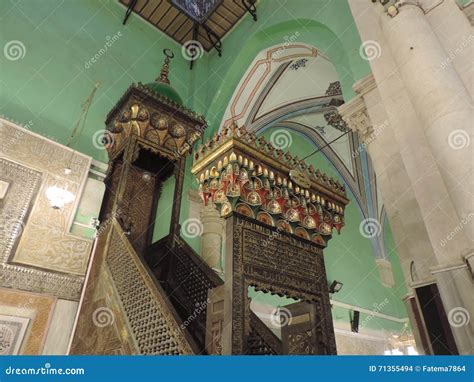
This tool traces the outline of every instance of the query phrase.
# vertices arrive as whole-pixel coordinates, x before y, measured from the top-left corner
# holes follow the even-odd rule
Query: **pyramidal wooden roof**
[[[193,40],[193,30],[194,22],[192,18],[186,14],[183,10],[176,6],[169,0],[138,0],[134,6],[133,11],[161,31],[182,45],[188,41]],[[206,19],[205,23],[221,40],[247,12],[241,1],[237,0],[223,0],[219,2]],[[203,28],[199,28],[199,33],[197,39],[206,51],[212,50],[213,45]],[[127,9],[133,0],[119,0]]]

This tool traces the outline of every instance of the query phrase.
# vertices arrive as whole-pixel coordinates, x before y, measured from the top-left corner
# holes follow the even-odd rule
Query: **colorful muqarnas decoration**
[[[325,246],[334,229],[339,233],[344,224],[344,210],[349,201],[346,196],[345,186],[317,170],[290,154],[276,148],[262,137],[257,138],[255,134],[246,131],[245,127],[238,127],[234,124],[216,135],[204,145],[200,146],[195,152],[192,172],[199,180],[199,192],[205,204],[214,203],[222,217],[227,217],[234,211],[284,231]]]

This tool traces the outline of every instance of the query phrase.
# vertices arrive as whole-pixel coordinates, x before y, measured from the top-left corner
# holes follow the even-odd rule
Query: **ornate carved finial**
[[[169,49],[164,49],[163,52],[166,57],[160,73],[160,76],[155,80],[158,82],[169,84],[170,84],[170,82],[168,78],[169,68],[170,59],[174,58],[174,53]]]

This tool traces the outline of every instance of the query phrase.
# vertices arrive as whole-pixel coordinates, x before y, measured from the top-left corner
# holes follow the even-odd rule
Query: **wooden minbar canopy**
[[[334,229],[339,233],[344,224],[344,210],[348,202],[344,185],[315,169],[296,157],[275,147],[264,139],[235,124],[226,128],[195,151],[192,172],[199,182],[199,192],[205,204],[214,203],[223,218],[229,216],[234,212],[254,219],[283,231],[314,242],[325,247]]]

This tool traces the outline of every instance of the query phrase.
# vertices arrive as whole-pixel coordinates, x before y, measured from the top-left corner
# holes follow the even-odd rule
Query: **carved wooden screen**
[[[162,184],[166,179],[177,173],[181,176],[181,168],[185,164],[178,160],[175,162],[168,157],[164,156],[149,143],[135,139],[130,139],[123,156],[119,156],[109,162],[109,171],[106,181],[106,191],[100,217],[102,222],[112,218],[116,218],[121,221],[125,229],[129,234],[129,238],[137,252],[142,253],[151,242],[157,204],[159,200]],[[174,195],[173,212],[179,208],[179,201],[175,199],[181,195]],[[171,225],[169,222],[161,223]],[[178,173],[176,167],[180,170]]]
[[[315,305],[315,314],[321,318],[321,336],[320,341],[322,350],[314,350],[319,354],[336,354],[335,341],[323,255],[322,249],[315,244],[303,239],[281,232],[274,228],[234,213],[227,221],[226,275],[233,281],[228,285],[227,296],[231,296],[231,311],[226,311],[232,319],[224,333],[224,348],[233,354],[245,354],[249,332],[250,309],[247,294],[248,286],[254,286],[257,290],[303,300]]]
[[[323,318],[318,315],[318,310],[316,305],[305,302],[298,302],[284,307],[287,318],[286,324],[281,326],[283,351],[286,354],[296,355],[300,354],[304,355],[323,354],[327,354],[327,349],[324,342]]]

